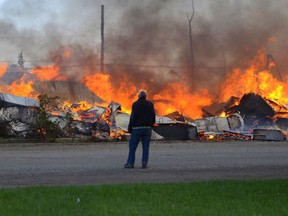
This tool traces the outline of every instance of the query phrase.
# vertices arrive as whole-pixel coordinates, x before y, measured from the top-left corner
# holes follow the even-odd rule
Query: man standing
[[[155,123],[155,113],[154,106],[152,102],[148,100],[146,100],[147,94],[145,90],[140,90],[138,93],[138,100],[134,102],[132,106],[132,110],[128,127],[128,132],[132,134],[129,143],[129,152],[127,162],[124,166],[124,168],[134,168],[135,158],[135,153],[141,137],[142,140],[142,168],[146,168],[148,163],[150,142],[152,131],[152,127]]]

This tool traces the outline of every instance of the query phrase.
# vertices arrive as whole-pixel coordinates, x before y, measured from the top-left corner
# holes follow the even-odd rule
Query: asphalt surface
[[[124,169],[123,166],[126,161],[128,152],[128,144],[124,142],[111,143],[107,142],[103,143],[40,143],[34,144],[24,143],[0,143],[0,187],[20,187],[40,185],[86,185],[109,184],[132,183],[151,183],[185,182],[222,179],[288,179],[288,142],[230,141],[214,142],[194,141],[174,142],[152,141],[150,151],[150,160],[147,169],[141,169],[141,156],[142,150],[140,144],[137,150],[135,168],[133,169]]]

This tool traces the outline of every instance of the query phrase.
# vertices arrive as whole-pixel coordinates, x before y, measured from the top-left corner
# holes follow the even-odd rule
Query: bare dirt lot
[[[40,185],[83,185],[133,183],[164,182],[184,182],[217,179],[288,179],[288,142],[231,141],[215,142],[193,141],[171,141],[167,142],[161,141],[153,141],[151,145],[149,166],[146,170],[141,168],[141,156],[142,150],[140,144],[137,150],[136,164],[134,169],[124,169],[123,166],[126,161],[128,150],[128,142],[102,143],[34,143],[0,143],[0,187],[16,187]]]

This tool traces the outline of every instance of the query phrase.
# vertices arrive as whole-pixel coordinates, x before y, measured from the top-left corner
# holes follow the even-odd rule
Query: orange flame
[[[0,64],[0,79],[7,70],[8,66],[7,64],[6,64]]]
[[[15,81],[9,86],[7,86],[7,90],[6,93],[7,93],[19,96],[26,97],[36,98],[38,94],[39,93],[34,92],[33,81],[31,80],[29,81],[25,81],[26,76],[24,76],[19,80]]]
[[[261,95],[284,104],[288,103],[288,85],[285,81],[280,81],[274,77],[272,71],[276,66],[275,62],[267,64],[267,59],[263,50],[260,50],[255,58],[251,62],[250,67],[246,70],[236,68],[226,75],[225,80],[221,83],[219,102],[227,101],[231,96],[242,97],[245,93],[254,92]],[[148,94],[148,98],[154,102],[157,115],[165,115],[177,111],[193,118],[198,118],[202,116],[202,107],[208,106],[213,102],[213,98],[211,94],[207,89],[203,89],[196,91],[194,90],[183,82],[169,82],[166,86],[153,95]],[[120,82],[115,85],[112,81],[111,75],[107,73],[96,72],[93,74],[83,71],[83,75],[82,82],[94,93],[105,101],[107,107],[111,101],[119,103],[123,111],[130,112],[132,103],[136,100],[137,90],[146,88],[149,94],[149,89],[145,83],[136,86],[128,77],[124,72]],[[20,80],[7,87],[5,86],[0,86],[0,90],[4,92],[16,95],[35,98],[37,95],[33,88],[33,83],[39,80],[43,81],[58,80],[68,80],[67,76],[61,74],[61,69],[56,65],[37,67],[31,70],[31,74],[35,75],[35,80],[25,79],[25,76]],[[64,104],[80,103],[84,105],[72,111],[78,112],[79,110],[88,109],[93,106],[85,101],[81,102],[76,101],[64,102]],[[62,54],[61,59],[69,59],[72,55],[72,51],[68,49],[64,49]],[[0,67],[0,77],[7,69],[7,64]],[[275,40],[273,37],[271,41]]]
[[[155,105],[158,115],[163,115],[171,113],[175,111],[178,111],[187,115],[191,117],[200,117],[202,114],[201,107],[206,106],[211,104],[212,100],[211,96],[209,94],[208,90],[203,90],[199,92],[190,93],[189,88],[181,83],[175,82],[173,83],[169,83],[165,89],[161,92],[152,98],[156,101]]]
[[[62,109],[64,110],[66,105],[67,106],[72,110],[70,111],[72,111],[76,113],[78,113],[80,111],[86,110],[94,106],[86,101],[81,101],[76,103],[78,104],[76,106],[72,106],[72,103],[69,101],[64,101],[62,104]]]
[[[191,117],[200,116],[202,115],[201,107],[211,104],[212,99],[209,94],[208,90],[201,90],[200,92],[196,92],[192,94],[189,92],[189,88],[182,83],[175,82],[167,84],[166,88],[157,94],[153,95],[148,99],[150,99],[155,102],[155,108],[157,112],[157,115],[164,115],[176,111],[182,112]],[[121,108],[126,112],[131,112],[131,105],[136,99],[137,89],[135,85],[129,81],[129,80],[124,74],[118,89],[114,88],[111,82],[111,78],[109,74],[103,74],[99,72],[96,74],[84,77],[83,82],[90,90],[99,96],[107,102],[115,101],[121,104]],[[145,84],[142,84],[141,88],[145,89]]]
[[[253,60],[250,67],[245,71],[241,71],[241,69],[237,68],[227,75],[225,80],[222,84],[221,89],[221,100],[226,101],[230,96],[242,97],[246,93],[253,92],[268,98],[272,100],[276,100],[284,104],[288,104],[288,85],[282,81],[280,81],[274,77],[272,73],[262,66],[266,64],[265,59],[266,61],[265,55],[263,51],[259,51],[258,55]]]
[[[106,101],[106,106],[108,106],[108,102],[109,103],[113,101],[121,104],[121,107],[123,111],[125,111],[129,112],[131,104],[137,92],[136,88],[133,84],[129,83],[128,79],[124,76],[122,81],[120,85],[117,89],[113,87],[111,82],[111,78],[109,74],[105,74],[98,72],[93,75],[85,76],[83,79],[83,83],[94,93]]]
[[[57,80],[67,80],[67,77],[63,75],[60,75],[59,72],[60,70],[58,66],[54,65],[50,66],[36,67],[35,68],[31,70],[31,73],[36,75],[38,79],[42,81]]]
[[[108,74],[103,74],[98,72],[98,73],[93,74],[95,75],[85,76],[83,79],[83,83],[93,92],[107,101],[111,101],[112,100],[112,96],[111,94],[112,90],[112,86],[110,82],[110,75]]]

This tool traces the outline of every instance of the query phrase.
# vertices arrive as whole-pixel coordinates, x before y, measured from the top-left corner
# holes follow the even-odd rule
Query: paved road
[[[126,143],[83,143],[25,144],[21,143],[15,144],[0,144],[0,187],[7,187],[41,185],[76,185],[128,183],[149,182],[183,182],[216,179],[288,179],[288,142],[258,142],[254,141],[196,142],[191,141],[179,142],[162,142],[157,141],[151,143],[150,161],[148,169],[141,169],[141,146],[138,147],[135,169],[124,169],[123,166],[126,160],[128,147]]]

